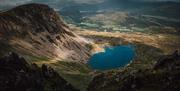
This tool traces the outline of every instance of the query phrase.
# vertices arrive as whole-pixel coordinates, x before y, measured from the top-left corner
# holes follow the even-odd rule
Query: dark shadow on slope
[[[61,77],[60,77],[58,73],[52,69],[52,68],[45,65],[42,65],[42,67],[39,67],[35,64],[28,64],[24,58],[20,57],[16,54],[14,53],[9,54],[11,55],[1,58],[0,59],[0,91],[80,91],[76,89],[70,84]]]

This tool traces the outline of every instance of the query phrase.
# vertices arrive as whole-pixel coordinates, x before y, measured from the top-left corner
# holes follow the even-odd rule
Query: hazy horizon
[[[41,3],[50,5],[57,4],[63,5],[63,4],[78,3],[85,3],[90,4],[101,3],[107,1],[113,1],[111,0],[0,0],[0,7],[13,6],[14,6],[30,3]],[[127,0],[130,1],[138,1],[136,2],[141,1],[145,1],[148,2],[146,1],[150,2],[148,1],[152,2],[163,1],[168,1],[179,2],[179,0]],[[121,0],[124,1],[128,1],[126,0]]]

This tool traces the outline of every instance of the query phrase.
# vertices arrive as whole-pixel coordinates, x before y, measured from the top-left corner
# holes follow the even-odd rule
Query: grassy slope
[[[87,87],[91,79],[90,75],[89,74],[91,71],[89,67],[87,65],[79,63],[74,62],[58,61],[59,60],[51,61],[53,60],[46,61],[38,60],[40,61],[35,61],[35,63],[38,63],[36,64],[41,65],[45,63],[46,64],[54,68],[64,79],[70,83],[75,87],[81,90],[81,91],[85,91],[85,90]]]
[[[92,71],[87,67],[89,66],[80,63],[66,62],[61,61],[59,62],[50,64],[50,66],[54,67],[59,73],[61,76],[65,78],[65,79],[76,87],[82,90],[83,91],[85,91],[85,87],[86,89],[89,83],[91,78],[89,74]]]
[[[37,57],[30,54],[26,54],[19,52],[16,52],[21,54],[21,56],[22,56],[30,63],[34,62],[38,64],[40,66],[45,63],[46,64],[47,64],[52,67],[65,79],[75,87],[79,89],[81,89],[81,91],[85,91],[85,87],[86,89],[91,79],[90,75],[89,74],[91,71],[88,66],[80,63],[76,63],[70,62],[61,61],[51,62],[51,60],[46,57]],[[5,43],[1,42],[0,47],[1,51],[0,49],[0,57],[7,55],[10,52],[16,51],[13,48]]]
[[[176,50],[180,50],[180,40],[179,42],[180,37],[179,35],[171,34],[152,34],[136,32],[123,33],[125,32],[119,33],[102,32],[91,31],[86,30],[82,31],[76,31],[76,33],[80,35],[90,39],[94,41],[95,43],[99,43],[104,44],[109,43],[110,45],[113,44],[117,44],[115,45],[122,44],[129,44],[127,43],[136,44],[143,44],[148,46],[152,46],[153,47],[161,50],[165,53],[171,53]]]

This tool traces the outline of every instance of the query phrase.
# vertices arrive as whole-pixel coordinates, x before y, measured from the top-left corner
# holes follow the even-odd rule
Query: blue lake
[[[90,59],[88,63],[92,69],[101,70],[106,70],[122,67],[126,66],[128,64],[134,59],[135,55],[135,51],[133,46],[132,45],[129,45],[125,46],[120,46],[110,47],[106,47],[104,52],[97,53],[93,55]]]

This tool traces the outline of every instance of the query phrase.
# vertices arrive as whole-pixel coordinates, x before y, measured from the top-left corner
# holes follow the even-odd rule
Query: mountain
[[[46,66],[47,65],[42,65],[42,67],[39,67],[35,64],[28,64],[25,59],[21,57],[15,53],[11,53],[10,55],[0,58],[0,91],[78,91],[80,90],[76,89],[59,75],[59,74],[50,67]]]
[[[178,53],[178,51],[177,51],[170,55],[167,55],[163,56],[151,67],[153,68],[145,69],[147,68],[141,69],[135,69],[131,70],[127,68],[123,70],[106,72],[96,75],[90,84],[87,91],[179,91],[180,87],[180,77],[179,79],[180,73],[180,56]]]
[[[176,31],[175,33],[179,33],[180,19],[178,11],[180,10],[180,4],[179,2],[167,1],[148,2],[144,1],[126,0],[107,0],[101,3],[89,4],[74,4],[60,8],[61,12],[60,13],[68,23],[76,25],[76,26],[85,28],[90,29],[97,29],[101,31],[107,30],[111,32],[118,31],[124,31],[124,29],[128,31],[139,31],[152,32],[151,29],[156,30],[159,32],[163,32],[168,28],[175,29]],[[174,33],[175,32],[173,30],[172,33]]]
[[[27,4],[25,5],[19,6],[7,11],[1,12],[0,15],[0,41],[1,55],[8,51],[14,51],[22,55],[26,58],[30,60],[35,59],[33,58],[40,59],[47,59],[54,60],[56,59],[61,60],[65,60],[69,61],[73,60],[77,62],[79,62],[86,63],[86,62],[90,55],[89,50],[86,46],[89,44],[85,39],[77,35],[68,27],[54,10],[46,5],[40,4]]]

